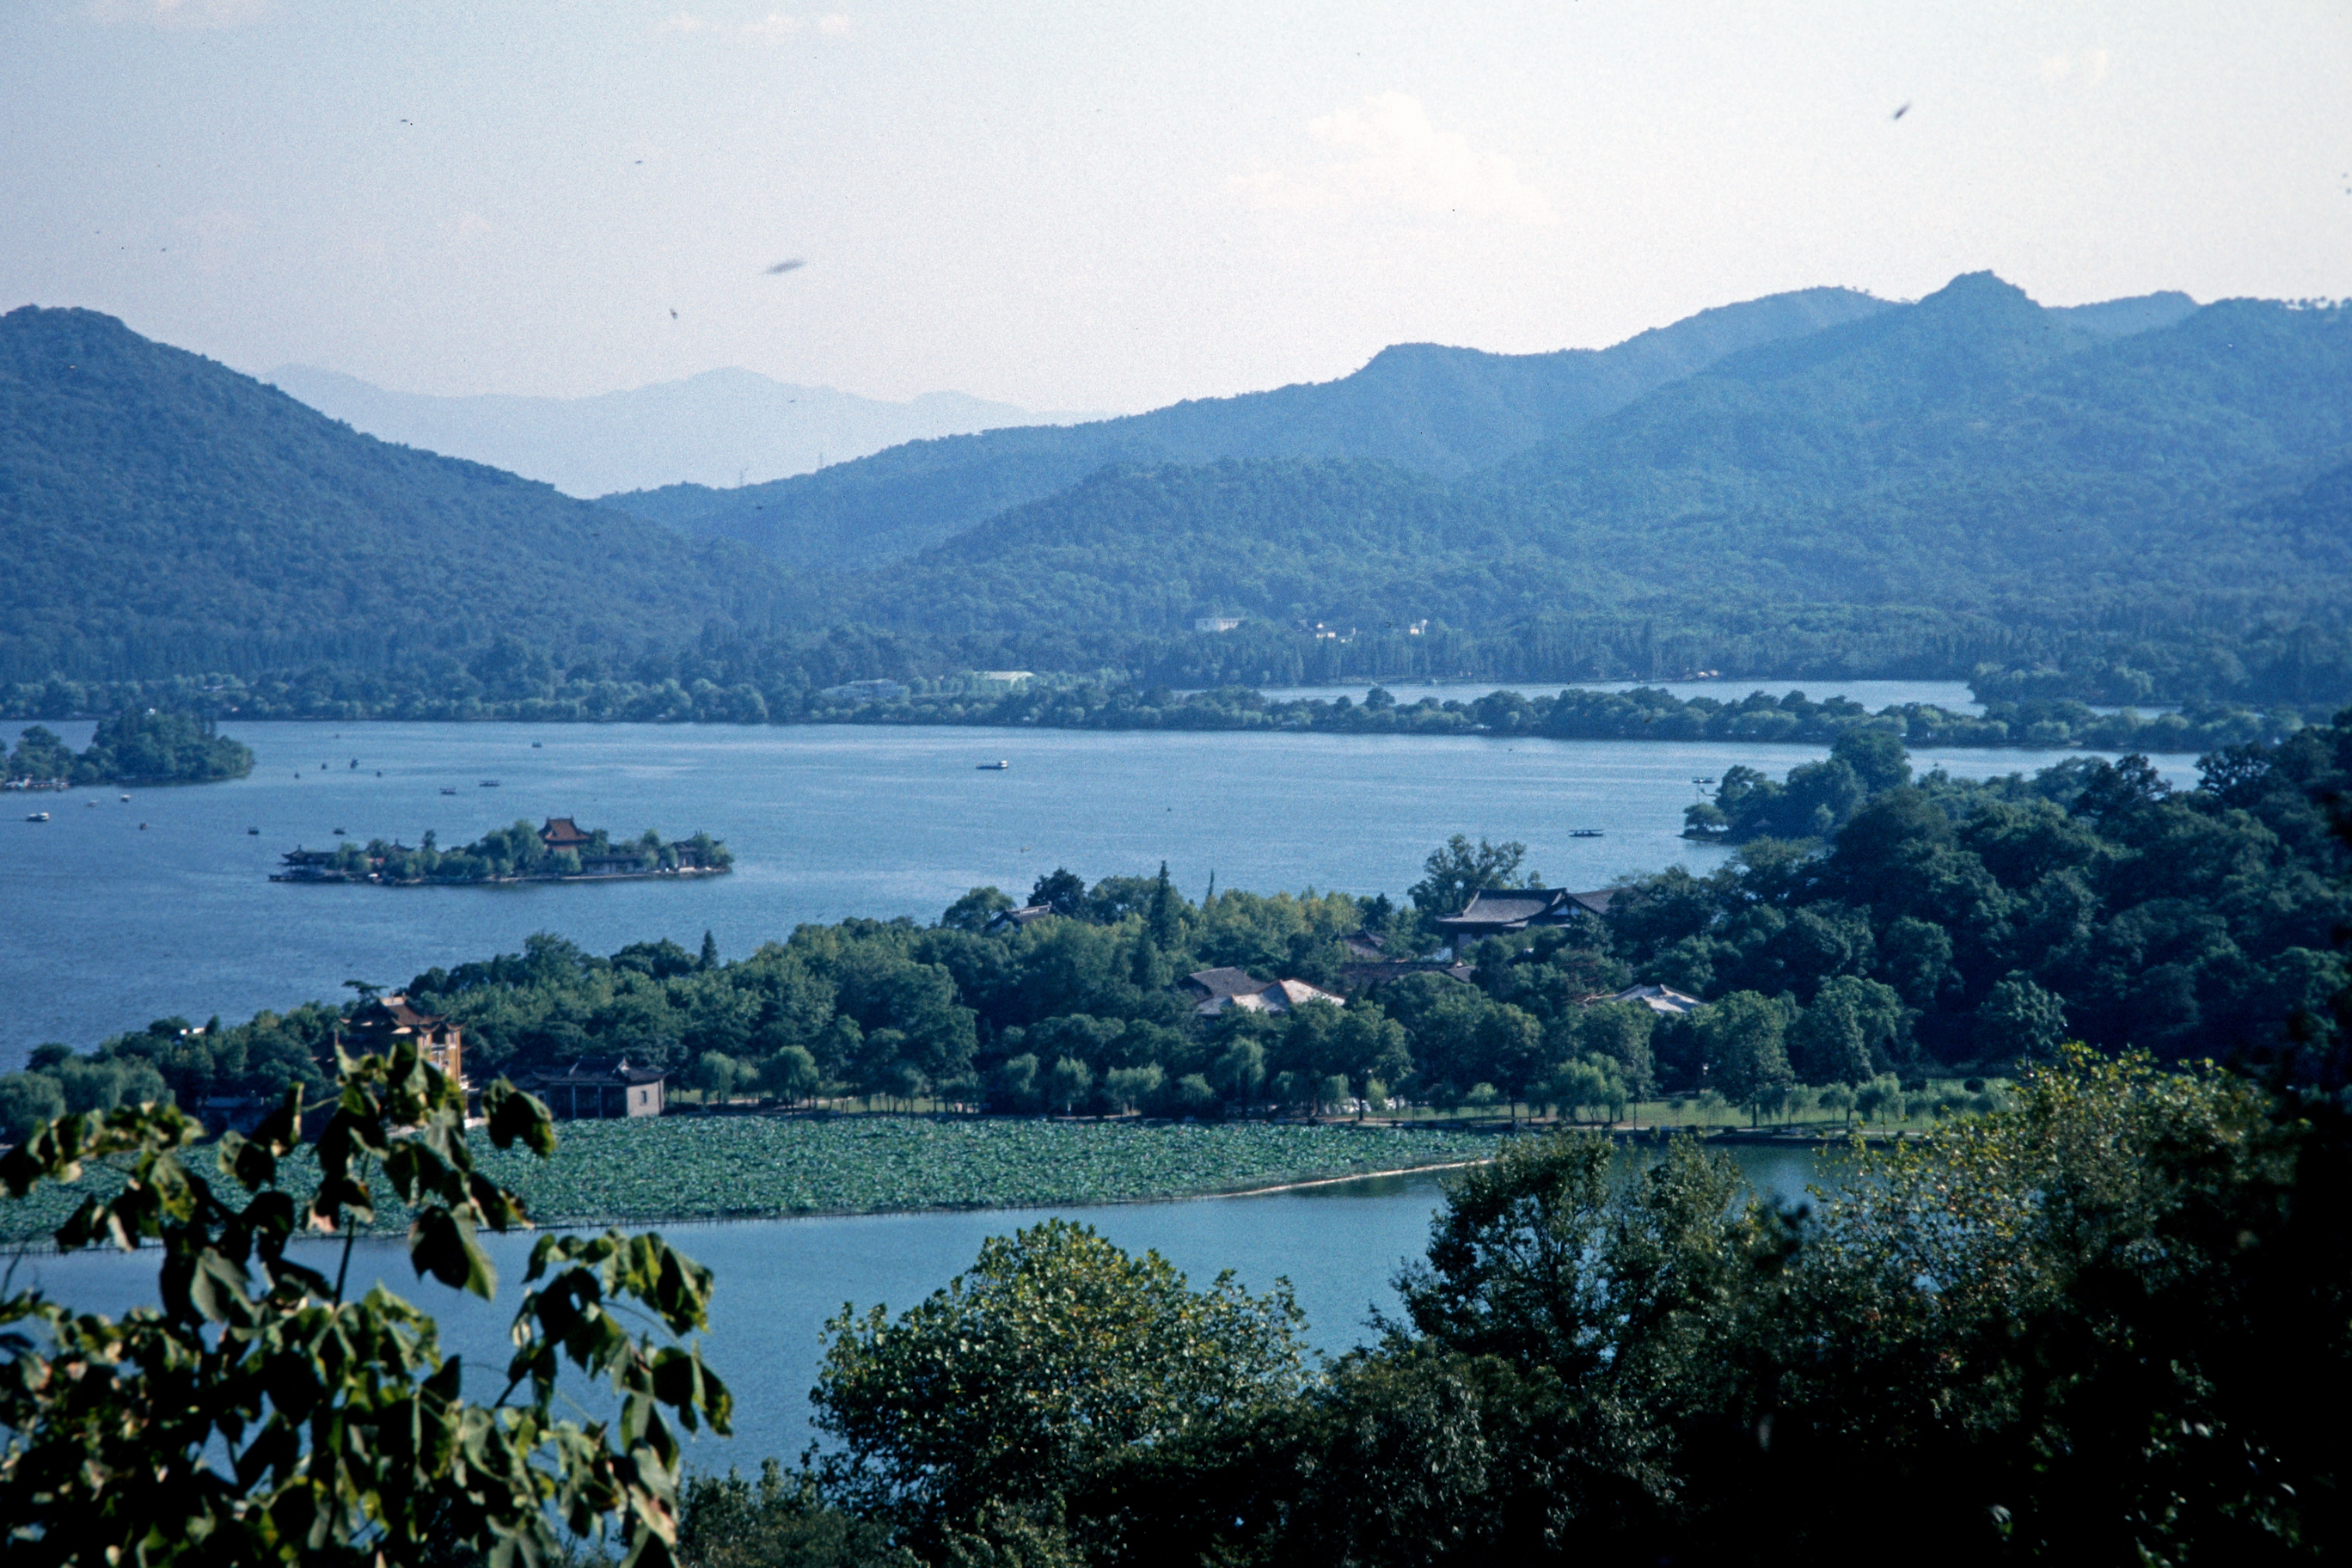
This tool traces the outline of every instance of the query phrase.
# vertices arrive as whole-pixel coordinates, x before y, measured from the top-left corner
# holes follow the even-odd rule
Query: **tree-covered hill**
[[[1047,626],[1172,636],[1208,612],[1381,637],[1425,616],[1495,646],[1549,637],[1566,647],[1603,626],[1618,642],[1673,641],[1688,663],[1748,668],[1769,644],[1817,668],[1842,646],[1870,650],[1875,668],[1948,670],[2095,639],[2211,643],[2218,626],[2255,637],[2243,663],[2295,667],[2275,692],[2250,672],[2175,666],[2131,694],[2326,700],[2309,676],[2340,666],[2352,558],[2340,468],[2352,447],[2352,312],[2231,300],[2179,316],[2160,297],[2118,315],[2047,310],[1990,275],[1971,275],[1923,300],[1737,353],[1451,486],[1388,463],[1272,459],[1115,468],[986,521],[901,565],[866,574],[841,602],[877,625],[1018,636]]]
[[[2267,607],[2335,603],[2352,563],[2352,537],[2284,526],[2251,501],[2303,484],[2352,448],[2352,313],[2240,300],[2218,303],[2158,330],[2104,341],[1986,273],[1963,278],[1915,306],[1732,357],[1591,426],[1514,458],[1465,489],[1465,506],[1513,520],[1553,555],[1605,559],[1660,587],[1691,583],[1694,569],[1777,598],[1967,605],[2033,619],[2107,608],[2117,597],[2170,604],[2259,595]]]
[[[1023,427],[908,444],[815,473],[728,491],[688,484],[605,498],[607,504],[691,532],[742,538],[793,566],[841,571],[904,558],[1018,504],[1045,498],[1111,464],[1201,463],[1247,458],[1374,458],[1439,479],[1455,479],[1580,425],[1733,353],[1876,314],[1885,303],[1844,289],[1812,289],[1710,310],[1605,350],[1507,355],[1428,344],[1391,346],[1349,377],[1225,398],[1189,400],[1150,413],[1070,427]]]
[[[631,681],[655,694],[644,714],[802,712],[807,694],[866,676],[919,679],[981,668],[1118,673],[1141,688],[1461,674],[1540,687],[1706,669],[1807,679],[1971,675],[1988,699],[2315,705],[2352,693],[2352,310],[2162,296],[2053,311],[1985,274],[1906,306],[1825,289],[1712,311],[1601,353],[1507,357],[1415,346],[1390,351],[1349,379],[1073,428],[1033,427],[904,446],[777,487],[631,497],[655,521],[355,433],[248,379],[87,312],[19,310],[0,325],[0,683],[179,681],[178,706],[211,676],[295,679],[334,711],[448,710]],[[673,532],[734,529],[694,511],[713,501],[777,507],[767,557],[743,541]],[[62,687],[35,706],[51,717],[155,700],[123,688],[77,702]],[[1192,631],[1210,614],[1245,617],[1223,637]]]
[[[786,588],[782,573],[730,542],[698,542],[497,470],[375,441],[211,360],[149,341],[95,311],[25,307],[0,319],[0,678],[136,678],[202,671],[251,671],[317,661],[365,668],[484,645],[501,632],[538,648],[596,647],[610,658],[643,645],[689,641],[711,623],[763,625]]]

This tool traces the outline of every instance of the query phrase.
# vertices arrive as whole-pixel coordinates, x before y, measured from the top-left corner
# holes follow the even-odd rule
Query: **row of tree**
[[[966,678],[911,679],[904,694],[877,702],[811,687],[803,680],[614,677],[599,666],[560,671],[543,658],[524,690],[444,674],[420,680],[382,678],[247,682],[209,679],[201,696],[173,689],[158,694],[247,718],[429,721],[503,719],[551,722],[858,723],[1184,731],[1280,730],[1352,734],[1536,735],[1557,739],[1827,742],[1857,727],[1883,730],[1909,745],[2200,752],[2278,739],[2326,716],[2327,709],[2196,702],[2175,713],[2098,712],[2076,701],[2044,696],[1995,699],[1978,715],[1913,702],[1873,711],[1851,699],[1757,692],[1738,700],[1676,697],[1658,687],[1611,692],[1572,688],[1531,697],[1506,689],[1469,701],[1371,686],[1362,700],[1269,700],[1253,687],[1229,685],[1182,693],[1165,684],[1139,684],[1121,670],[1089,677],[1038,678],[1013,692],[982,690]],[[153,682],[96,688],[56,681],[0,689],[0,710],[68,717],[92,705],[140,700]]]

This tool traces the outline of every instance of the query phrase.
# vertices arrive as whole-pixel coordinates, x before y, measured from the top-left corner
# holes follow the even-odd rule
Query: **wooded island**
[[[723,874],[731,868],[731,857],[723,843],[700,831],[686,839],[666,842],[651,828],[634,841],[614,841],[605,830],[583,831],[572,817],[551,817],[536,831],[521,819],[457,850],[440,851],[431,830],[417,847],[374,838],[362,847],[347,843],[331,850],[295,849],[285,854],[282,868],[270,879],[292,882],[363,882],[385,885],[462,884],[602,879],[665,876],[698,877]]]

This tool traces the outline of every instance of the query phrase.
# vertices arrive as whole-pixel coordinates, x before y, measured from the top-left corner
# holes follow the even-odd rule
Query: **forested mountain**
[[[1276,459],[1117,468],[1001,515],[864,582],[847,605],[876,624],[947,631],[1113,628],[1166,636],[1213,611],[1385,637],[1390,627],[1430,617],[1494,640],[1577,639],[1580,624],[1677,641],[1690,661],[1747,668],[1769,630],[1801,661],[1835,646],[1875,642],[1882,666],[1937,659],[1958,670],[2021,626],[2063,639],[2094,627],[2147,639],[2280,616],[2340,633],[2352,573],[2341,464],[2352,447],[2352,311],[2225,301],[2144,331],[2117,331],[2163,310],[2161,299],[2105,316],[2047,310],[1990,275],[1971,275],[1921,301],[1738,353],[1451,486],[1385,463]]]
[[[736,539],[702,539],[489,468],[372,440],[247,378],[88,312],[21,310],[0,321],[0,683],[299,674],[301,711],[433,710],[598,687],[597,710],[791,715],[838,681],[1018,667],[1197,687],[1368,677],[1481,674],[1535,687],[1701,668],[1815,679],[1978,674],[1987,697],[2321,704],[2352,696],[2352,310],[2162,296],[2053,311],[1985,274],[1905,307],[1825,289],[1712,311],[1601,353],[1507,357],[1417,346],[1388,351],[1352,378],[1075,428],[1029,427],[903,446],[778,487],[641,494],[628,504],[694,530],[709,498],[777,500],[781,562]],[[1245,617],[1223,637],[1192,630],[1207,613]],[[50,693],[44,715],[110,703]]]
[[[1695,567],[1773,598],[1971,606],[2031,616],[2107,609],[2116,600],[2168,605],[2259,593],[2269,607],[2334,603],[2352,565],[2352,537],[2291,530],[2246,507],[2260,496],[2303,484],[2352,449],[2352,313],[2236,300],[2208,307],[2167,328],[2103,342],[1987,273],[1962,278],[1917,305],[1731,358],[1588,428],[1514,458],[1465,489],[1465,508],[1511,523],[1553,555],[1605,559],[1661,589],[1690,583]]]
[[[679,381],[576,398],[501,395],[439,396],[388,391],[333,372],[292,364],[271,372],[266,379],[299,400],[379,438],[501,468],[580,497],[677,484],[732,488],[747,470],[762,481],[860,457],[902,443],[1005,426],[1070,423],[1070,419],[950,392],[929,394],[903,403],[864,398],[829,387],[783,384],[744,369],[716,369]]]
[[[1196,463],[1239,458],[1375,458],[1422,474],[1454,479],[1592,419],[1733,353],[1876,314],[1885,303],[1847,289],[1818,288],[1710,310],[1610,348],[1512,356],[1421,343],[1391,347],[1344,379],[1218,399],[1188,400],[1150,413],[1065,428],[1029,427],[910,444],[814,474],[724,492],[690,485],[606,498],[607,503],[689,531],[742,538],[791,565],[842,571],[903,558],[1012,507],[1072,486],[1108,464]]]
[[[25,308],[0,316],[0,679],[120,678],[263,669],[315,662],[367,668],[488,644],[502,632],[538,650],[593,647],[608,658],[643,646],[691,640],[710,623],[762,625],[785,586],[782,573],[731,542],[697,542],[489,468],[379,443],[215,362],[149,341],[95,311]]]

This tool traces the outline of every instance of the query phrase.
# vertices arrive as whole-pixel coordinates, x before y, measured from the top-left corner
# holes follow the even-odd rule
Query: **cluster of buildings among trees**
[[[273,880],[294,882],[362,882],[385,886],[595,879],[665,875],[693,877],[720,874],[731,869],[732,858],[723,843],[704,833],[667,843],[651,828],[635,840],[614,841],[604,829],[582,830],[572,817],[551,817],[536,831],[523,819],[457,849],[441,850],[430,830],[418,847],[377,839],[362,846],[346,843],[328,851],[299,848],[286,853]]]

